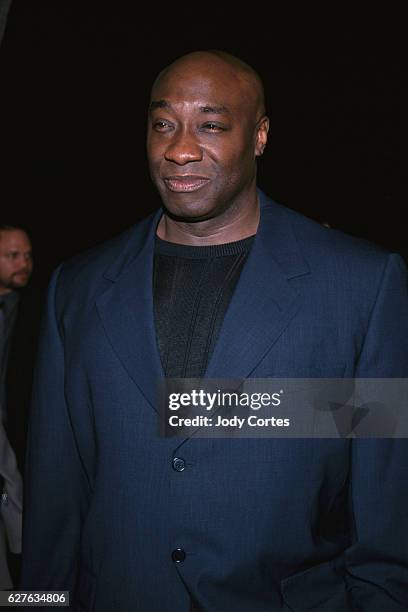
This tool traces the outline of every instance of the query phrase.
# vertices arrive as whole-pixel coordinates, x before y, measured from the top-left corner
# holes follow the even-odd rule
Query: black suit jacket
[[[29,287],[22,292],[18,306],[18,311],[12,335],[6,377],[6,419],[5,424],[7,435],[16,455],[19,470],[23,474],[28,413],[30,402],[33,372],[38,339],[42,305],[42,292],[34,287]]]

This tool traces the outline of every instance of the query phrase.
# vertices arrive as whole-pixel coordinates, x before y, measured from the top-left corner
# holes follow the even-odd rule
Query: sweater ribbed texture
[[[154,311],[157,341],[163,368],[166,378],[203,378],[210,359],[226,312],[244,264],[253,243],[254,236],[242,240],[219,245],[197,246],[180,245],[164,241],[156,236],[155,249],[153,286],[154,294]]]

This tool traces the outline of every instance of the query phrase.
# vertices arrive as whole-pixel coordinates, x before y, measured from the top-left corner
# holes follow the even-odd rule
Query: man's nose
[[[184,165],[191,162],[202,160],[202,150],[194,135],[188,132],[180,132],[175,134],[165,153],[165,158],[167,161],[171,161],[179,165]]]
[[[32,259],[31,255],[29,255],[21,254],[17,259],[15,263],[16,263],[16,267],[26,269],[31,269],[32,267]]]

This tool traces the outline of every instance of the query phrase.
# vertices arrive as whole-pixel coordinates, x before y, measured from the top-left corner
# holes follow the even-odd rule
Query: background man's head
[[[161,72],[153,85],[149,113],[147,148],[151,175],[168,213],[176,219],[195,222],[209,219],[223,214],[226,210],[242,206],[250,199],[256,198],[256,158],[261,155],[266,144],[269,121],[265,114],[263,86],[259,77],[252,68],[234,56],[218,51],[199,51],[181,57]]]
[[[30,239],[26,232],[21,228],[14,226],[0,224],[0,294],[4,294],[14,290],[23,289],[27,284],[31,275],[33,266],[32,257],[32,248]]]

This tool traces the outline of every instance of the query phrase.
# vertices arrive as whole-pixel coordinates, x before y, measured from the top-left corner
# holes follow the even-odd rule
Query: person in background
[[[23,474],[24,468],[28,413],[30,403],[32,380],[42,308],[42,291],[37,287],[37,283],[29,282],[32,277],[33,268],[32,245],[28,233],[17,224],[0,224],[0,300],[2,304],[2,316],[0,336],[0,354],[1,358],[0,383],[0,402],[2,409],[2,418],[7,434],[16,456],[19,469]]]
[[[0,224],[0,394],[1,418],[17,458],[18,466],[22,473],[24,465],[26,426],[32,380],[29,371],[34,365],[35,336],[38,332],[38,308],[32,298],[32,290],[27,288],[33,269],[31,241],[26,231],[17,225],[7,224]]]
[[[32,249],[30,240],[27,233],[21,228],[16,226],[2,224],[0,228],[0,409],[1,413],[0,438],[1,517],[0,534],[0,580],[4,588],[10,588],[12,584],[8,566],[7,553],[17,554],[21,553],[22,485],[22,480],[15,456],[15,444],[11,443],[7,434],[8,417],[6,383],[6,378],[9,362],[10,348],[16,321],[21,289],[25,288],[31,276],[32,270]],[[25,425],[19,418],[12,418],[18,429],[24,429]],[[11,561],[13,573],[18,577],[18,560]],[[19,385],[31,386],[31,381],[20,380]],[[19,448],[20,454],[24,454],[23,448]],[[18,417],[22,416],[21,410]]]
[[[9,564],[14,577],[14,583],[18,582],[19,561],[12,561],[18,557],[10,557],[10,552],[16,554],[21,553],[21,523],[22,501],[22,484],[21,475],[17,467],[15,455],[9,441],[3,424],[4,408],[4,381],[5,371],[1,365],[4,347],[5,313],[3,301],[0,293],[0,417],[0,474],[0,490],[1,494],[0,505],[0,589],[7,589],[13,587],[13,581],[10,573]],[[3,38],[7,22],[7,18],[11,4],[11,0],[0,0],[0,45]]]
[[[8,554],[8,563],[14,582],[18,582],[21,559],[20,555],[22,487],[21,477],[24,471],[28,413],[30,402],[32,383],[43,302],[43,292],[32,279],[33,265],[31,240],[26,230],[18,224],[4,223],[0,225],[0,411],[3,434],[2,450],[4,487],[2,501],[3,514],[8,528],[8,533],[12,532]]]

